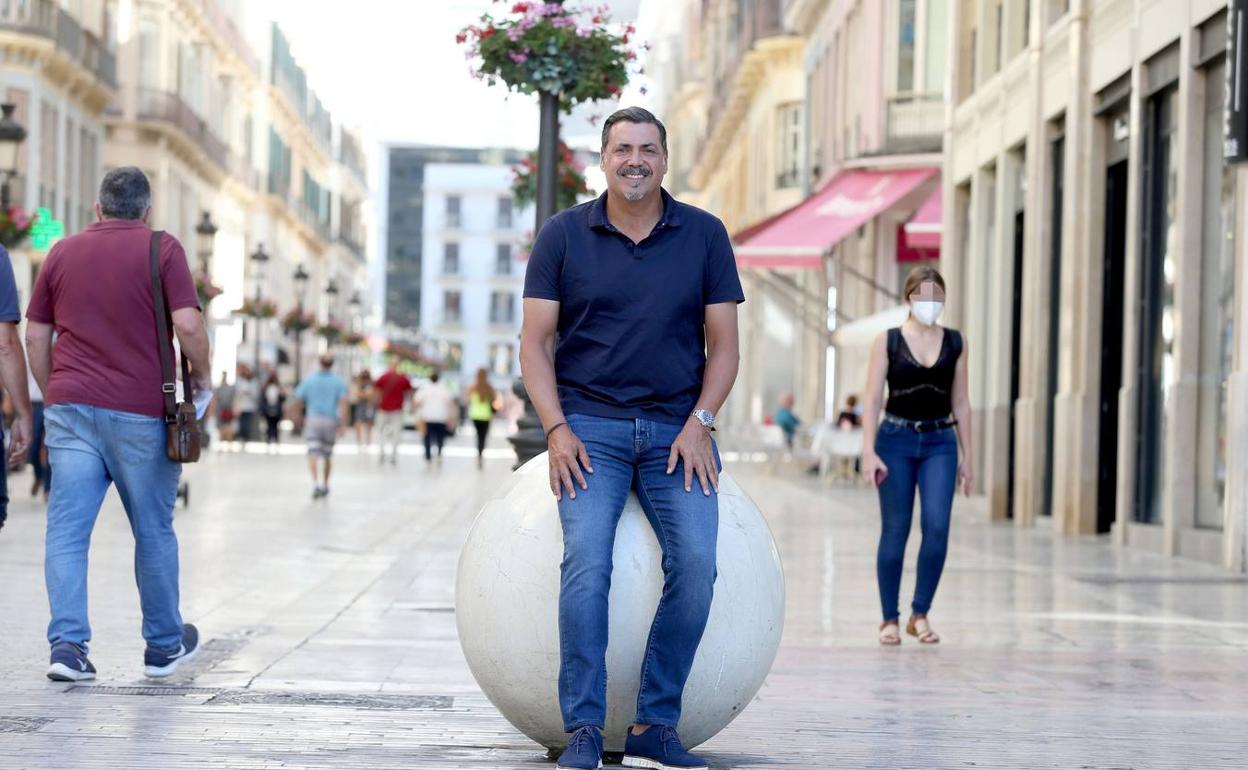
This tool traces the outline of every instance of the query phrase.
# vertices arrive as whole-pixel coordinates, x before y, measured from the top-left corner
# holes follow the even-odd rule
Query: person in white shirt
[[[433,446],[437,447],[437,459],[440,465],[442,458],[443,444],[450,430],[454,428],[458,414],[458,408],[452,396],[445,386],[439,382],[439,374],[435,372],[430,376],[431,384],[418,392],[418,403],[420,420],[424,427],[425,462],[430,463],[433,459]]]

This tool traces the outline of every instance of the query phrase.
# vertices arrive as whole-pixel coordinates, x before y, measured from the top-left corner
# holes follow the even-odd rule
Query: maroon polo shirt
[[[139,220],[108,220],[90,225],[84,232],[56,242],[39,272],[26,314],[29,320],[54,326],[57,335],[52,352],[52,367],[45,404],[75,403],[152,416],[163,416],[162,375],[149,265],[151,229]],[[197,293],[184,251],[177,239],[166,233],[161,240],[160,263],[165,296],[170,311],[199,306]]]

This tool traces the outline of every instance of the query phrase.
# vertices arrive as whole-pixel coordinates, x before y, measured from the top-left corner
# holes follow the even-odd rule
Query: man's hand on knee
[[[548,455],[550,487],[557,500],[561,500],[565,487],[571,499],[575,499],[577,485],[583,490],[588,488],[582,469],[592,475],[593,471],[585,446],[565,422],[553,429],[548,437]]]

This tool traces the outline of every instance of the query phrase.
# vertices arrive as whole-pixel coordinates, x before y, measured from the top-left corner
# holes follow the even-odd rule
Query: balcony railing
[[[358,259],[364,261],[364,249],[362,243],[353,235],[340,232],[337,237],[337,241],[352,253]]]
[[[355,173],[361,182],[366,182],[366,178],[364,154],[357,140],[344,130],[341,135],[339,153],[339,160],[346,167]]]
[[[708,126],[714,126],[720,113],[725,107],[744,58],[758,41],[783,34],[781,0],[757,0],[750,5],[738,4],[744,17],[739,19],[734,29],[728,29],[723,49],[727,55],[723,61],[718,63],[712,76],[714,85]]]
[[[82,29],[81,25],[68,13],[58,7],[53,0],[27,0],[23,2],[0,2],[0,29],[42,37],[52,41],[58,49],[93,73],[102,82],[112,88],[116,88],[116,58],[114,53],[106,48],[95,35]]]
[[[213,133],[207,122],[196,114],[183,100],[178,94],[154,89],[139,89],[138,119],[161,122],[174,126],[188,137],[223,171],[229,171],[229,153],[227,145]]]
[[[205,17],[218,34],[223,38],[250,70],[259,73],[259,64],[256,55],[237,27],[224,11],[217,0],[200,0],[200,5]]]
[[[914,94],[890,97],[887,107],[887,146],[890,151],[937,151],[941,148],[944,127],[945,103],[942,94]]]

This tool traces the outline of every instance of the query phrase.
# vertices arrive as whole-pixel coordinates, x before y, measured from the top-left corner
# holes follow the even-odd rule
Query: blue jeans
[[[143,614],[142,634],[150,647],[175,648],[181,643],[182,621],[179,610],[178,545],[171,520],[182,467],[166,458],[164,419],[78,404],[56,404],[45,409],[46,441],[57,482],[51,493],[47,515],[45,574],[52,618],[48,631],[49,643],[72,642],[85,648],[91,636],[87,603],[88,546],[95,522],[110,482],[118,488],[135,540],[135,573]]]
[[[586,474],[587,490],[578,489],[574,500],[565,492],[559,506],[564,542],[559,609],[561,656],[559,695],[565,730],[571,732],[584,726],[604,727],[606,718],[608,602],[616,528],[630,490],[634,489],[663,551],[664,587],[650,630],[641,675],[635,723],[675,727],[680,717],[682,693],[706,624],[713,594],[718,527],[718,495],[704,495],[695,477],[691,493],[684,490],[683,463],[670,476],[665,472],[671,448],[683,426],[643,420],[601,418],[574,414],[567,417],[569,426],[585,445],[594,473]]]
[[[877,576],[884,620],[893,621],[899,618],[899,594],[906,544],[911,528],[916,489],[919,493],[922,542],[918,559],[916,588],[912,608],[914,614],[926,614],[930,609],[943,569],[946,556],[952,504],[956,486],[958,450],[955,430],[951,427],[924,433],[885,421],[880,425],[874,449],[888,469],[887,477],[878,489],[883,523],[877,558]]]

